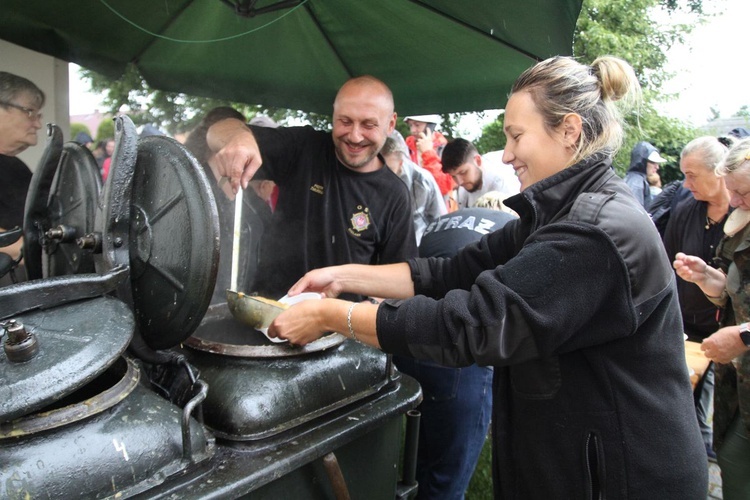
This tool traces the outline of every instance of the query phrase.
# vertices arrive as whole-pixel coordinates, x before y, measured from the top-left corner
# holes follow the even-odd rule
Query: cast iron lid
[[[49,212],[48,220],[49,226],[45,232],[43,242],[48,261],[47,276],[61,276],[82,273],[93,273],[95,269],[92,252],[79,246],[75,241],[93,230],[96,206],[102,183],[97,163],[90,151],[86,148],[74,142],[68,142],[63,147],[59,165],[54,177],[47,204]]]
[[[24,212],[24,220],[23,229],[24,235],[23,244],[24,262],[27,276],[29,280],[43,278],[42,253],[42,243],[43,233],[49,226],[49,210],[47,204],[53,178],[59,163],[63,147],[63,134],[59,127],[53,124],[47,124],[47,138],[43,155],[32,177],[27,194]]]
[[[98,197],[101,190],[101,178],[96,160],[88,149],[74,142],[63,144],[62,133],[56,124],[47,124],[47,140],[43,157],[32,177],[26,201],[24,223],[24,260],[28,279],[94,272],[94,261],[92,251],[80,247],[75,240],[93,231]]]
[[[166,349],[177,345],[189,337],[200,322],[209,304],[215,284],[219,255],[219,225],[216,204],[204,170],[194,157],[179,142],[164,136],[151,136],[138,140],[132,121],[125,116],[116,118],[116,144],[96,226],[102,237],[102,256],[97,265],[97,272],[106,272],[119,265],[130,266],[130,290],[119,290],[117,296],[133,306],[139,333],[151,349]]]
[[[0,350],[0,422],[6,422],[37,411],[53,403],[87,384],[102,373],[120,357],[127,347],[133,335],[134,321],[130,309],[120,300],[105,296],[71,303],[53,308],[20,314],[12,319],[24,326],[27,333],[33,334],[38,344],[38,353],[26,361],[16,362],[9,359],[5,349]],[[4,336],[3,345],[8,341]]]

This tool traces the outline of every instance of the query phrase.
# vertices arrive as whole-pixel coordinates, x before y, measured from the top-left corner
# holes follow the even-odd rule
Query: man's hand
[[[726,327],[720,329],[702,342],[701,347],[706,357],[717,363],[728,364],[735,358],[745,353],[748,349],[742,341],[739,335],[739,326],[734,325]]]
[[[228,177],[235,194],[241,185],[244,190],[250,180],[261,165],[262,161],[260,151],[254,136],[249,128],[242,121],[230,118],[218,122],[210,127],[207,134],[207,143],[213,154],[211,161],[212,167],[223,177]]]
[[[420,132],[419,137],[417,140],[417,147],[420,153],[423,153],[434,149],[433,142],[433,134],[428,128],[424,132]]]

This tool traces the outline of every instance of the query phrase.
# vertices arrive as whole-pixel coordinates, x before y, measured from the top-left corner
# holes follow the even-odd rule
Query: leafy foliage
[[[750,108],[748,105],[744,105],[732,116],[737,117],[741,117],[746,119],[750,119]]]
[[[506,138],[503,132],[504,120],[504,115],[500,115],[498,119],[484,127],[482,135],[475,141],[475,145],[480,154],[484,154],[488,152],[504,149],[506,142]]]
[[[99,125],[97,129],[96,140],[100,141],[112,138],[114,138],[115,133],[114,120],[103,120]]]
[[[679,10],[691,14],[698,23],[703,17],[701,0],[584,0],[581,13],[578,19],[574,41],[574,55],[581,62],[589,64],[601,55],[612,55],[627,60],[633,67],[643,88],[644,102],[636,112],[625,117],[625,140],[614,160],[615,170],[623,177],[629,165],[630,152],[635,143],[645,140],[651,142],[669,162],[661,167],[661,173],[663,184],[680,177],[679,164],[679,154],[683,146],[700,134],[692,126],[679,120],[662,116],[655,108],[656,102],[673,97],[660,93],[663,84],[671,75],[664,70],[667,50],[676,43],[684,43],[685,37],[692,30],[693,24],[681,24],[667,25],[657,22],[657,17],[665,18]],[[476,144],[480,152],[503,148],[505,142],[502,133],[502,115],[498,121],[486,126]]]
[[[257,115],[266,115],[278,123],[288,125],[296,124],[304,121],[322,129],[329,128],[331,123],[329,117],[312,113],[305,113],[300,111],[246,104],[211,98],[198,97],[180,93],[167,92],[151,88],[140,74],[135,66],[130,65],[123,76],[116,80],[112,80],[91,70],[80,68],[81,76],[89,80],[92,91],[103,94],[103,104],[111,114],[115,115],[122,109],[128,109],[127,113],[136,125],[152,124],[173,134],[192,130],[207,112],[217,106],[231,106],[245,115],[248,120]]]
[[[669,75],[663,68],[666,62],[666,52],[677,42],[684,43],[685,37],[692,29],[692,25],[686,24],[667,25],[657,22],[657,16],[666,17],[667,13],[657,0],[584,0],[582,10],[577,22],[573,52],[581,62],[589,64],[598,57],[604,55],[613,55],[625,59],[633,66],[644,90],[658,91]],[[673,11],[684,9],[676,2],[669,2]]]
[[[659,172],[662,179],[662,185],[683,177],[679,167],[679,158],[683,147],[693,139],[703,134],[690,125],[676,119],[663,116],[653,109],[652,105],[653,99],[646,99],[639,116],[635,115],[626,119],[624,142],[613,163],[616,171],[623,177],[629,166],[631,149],[639,141],[647,141],[654,145],[668,162],[662,165]]]
[[[396,131],[397,131],[405,138],[409,136],[411,132],[409,127],[407,123],[400,117],[397,122],[396,125]]]
[[[91,136],[91,132],[88,126],[82,123],[75,122],[70,124],[70,137],[76,137],[78,133],[83,132]]]
[[[630,152],[636,143],[644,140],[652,143],[669,162],[661,167],[661,173],[664,184],[681,176],[679,169],[679,153],[684,145],[697,136],[698,132],[691,126],[680,121],[662,116],[654,107],[655,102],[670,98],[660,92],[663,84],[671,75],[665,71],[666,53],[675,43],[684,43],[685,37],[692,30],[693,24],[665,25],[656,21],[657,17],[663,17],[680,10],[693,13],[697,20],[702,17],[702,3],[695,1],[681,2],[677,1],[639,0],[584,0],[582,12],[578,20],[574,44],[574,53],[581,62],[590,63],[602,55],[613,55],[627,60],[633,67],[640,81],[644,94],[643,106],[636,112],[625,117],[625,138],[623,146],[614,159],[615,170],[623,176],[629,167]]]

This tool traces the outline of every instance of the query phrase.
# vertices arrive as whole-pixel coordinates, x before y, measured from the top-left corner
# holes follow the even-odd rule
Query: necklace
[[[711,227],[719,223],[719,221],[716,221],[707,216],[706,217],[706,221],[705,230],[709,230]]]

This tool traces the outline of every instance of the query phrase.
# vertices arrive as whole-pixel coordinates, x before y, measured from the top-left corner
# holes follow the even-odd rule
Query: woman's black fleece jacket
[[[622,180],[613,173],[610,159],[591,159],[570,167],[535,184],[505,202],[521,217],[464,249],[453,259],[416,259],[409,262],[417,296],[408,300],[383,302],[377,313],[378,340],[385,352],[432,360],[449,366],[490,365],[495,367],[492,433],[496,498],[530,499],[625,498],[704,499],[708,487],[706,454],[697,423],[685,357],[682,327],[672,268],[653,223]]]

